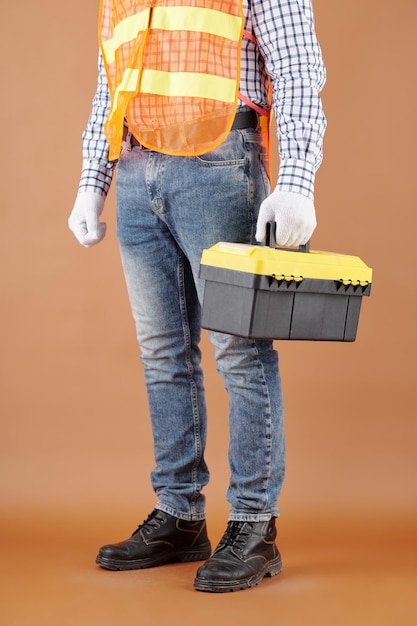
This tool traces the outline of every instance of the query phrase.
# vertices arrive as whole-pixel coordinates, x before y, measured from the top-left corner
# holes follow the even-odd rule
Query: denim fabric
[[[203,519],[205,515],[205,497],[202,490],[210,478],[204,455],[207,427],[206,406],[199,344],[201,333],[201,306],[204,286],[198,274],[202,250],[220,241],[252,242],[259,205],[270,190],[262,162],[266,158],[259,130],[235,130],[217,150],[198,157],[174,157],[135,147],[119,160],[117,179],[117,231],[125,276],[143,362],[154,443],[155,467],[151,474],[152,485],[158,497],[157,508],[183,519]],[[253,341],[210,331],[218,370],[223,377],[230,401],[230,444],[229,448],[230,482],[227,495],[231,520],[263,521],[278,515],[277,502],[284,476],[285,454],[282,399],[277,354],[270,341]]]

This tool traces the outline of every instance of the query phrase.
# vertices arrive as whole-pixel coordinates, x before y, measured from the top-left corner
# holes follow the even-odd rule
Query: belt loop
[[[128,127],[124,126],[123,131],[122,146],[120,154],[120,157],[124,157],[127,152],[132,150],[132,135],[130,130]]]

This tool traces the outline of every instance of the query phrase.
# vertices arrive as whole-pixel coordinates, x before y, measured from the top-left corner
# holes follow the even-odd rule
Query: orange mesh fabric
[[[240,0],[159,0],[136,2],[129,0],[102,0],[100,15],[100,38],[112,99],[112,108],[105,126],[105,133],[110,145],[110,159],[118,158],[122,138],[123,120],[127,116],[130,129],[139,141],[150,148],[170,154],[185,155],[201,154],[219,145],[227,135],[232,124],[236,108],[239,76],[240,44],[243,27],[243,14]],[[154,28],[152,23],[153,9],[163,7],[195,9],[210,9],[239,19],[240,29],[239,38],[235,32],[228,37],[198,30]],[[145,93],[141,83],[144,71],[152,74],[152,70],[169,73],[195,73],[201,76],[204,91],[204,79],[217,82],[217,93],[202,93],[187,95],[186,85],[181,95],[181,81],[175,85],[175,94]],[[113,59],[110,53],[106,55],[106,42],[112,39],[118,26],[127,18],[139,15],[142,19],[142,29],[127,41],[119,37]],[[227,79],[227,86],[234,89],[234,100],[222,98],[223,79]]]

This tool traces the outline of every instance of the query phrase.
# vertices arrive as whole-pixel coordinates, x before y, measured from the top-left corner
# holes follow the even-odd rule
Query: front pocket
[[[243,139],[242,134],[238,131],[232,131],[224,142],[212,151],[193,157],[198,164],[207,167],[236,167],[234,166],[246,167],[248,163],[248,154]]]
[[[241,166],[246,167],[248,163],[248,159],[245,157],[241,159],[220,159],[216,153],[216,151],[193,157],[196,161],[196,162],[205,167],[214,167],[237,166]]]

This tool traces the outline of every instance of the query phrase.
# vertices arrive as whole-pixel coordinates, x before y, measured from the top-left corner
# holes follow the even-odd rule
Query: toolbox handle
[[[276,222],[271,221],[266,224],[266,246],[273,248],[277,247],[276,246],[276,240],[275,236],[276,228]],[[310,249],[310,241],[307,241],[307,243],[299,246],[298,248],[281,248],[290,251],[297,251],[304,252],[308,253]]]

